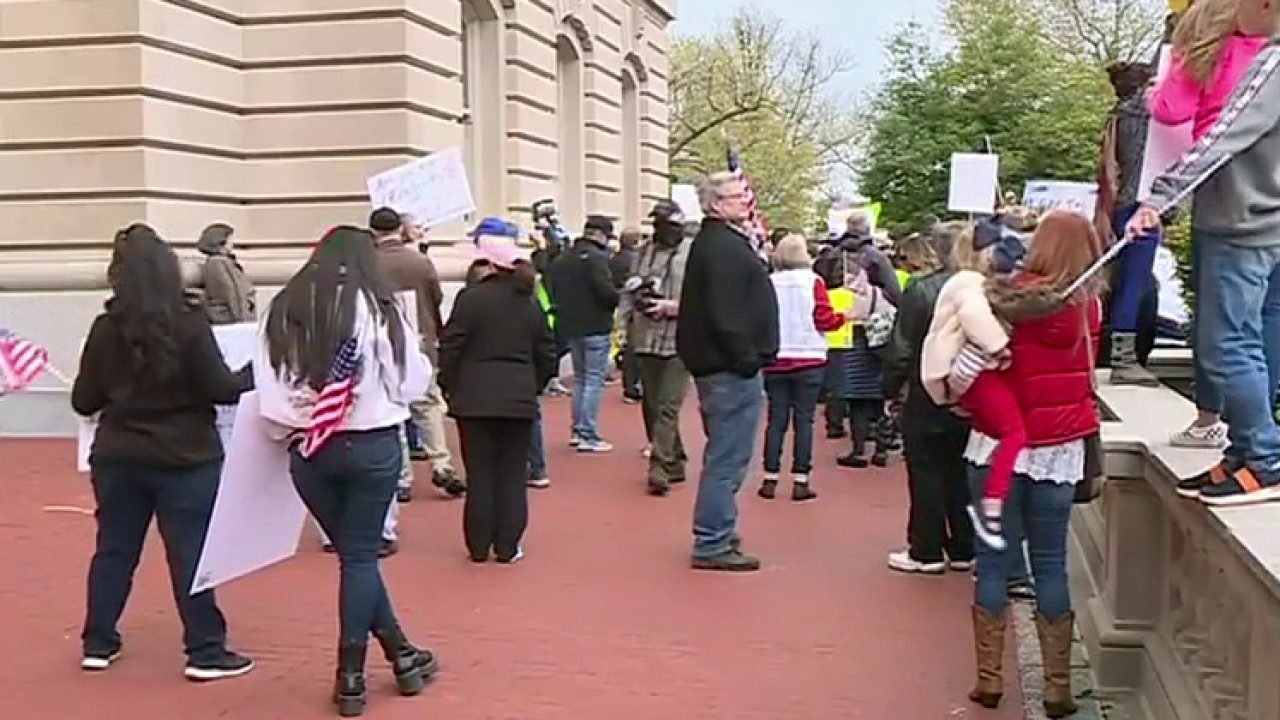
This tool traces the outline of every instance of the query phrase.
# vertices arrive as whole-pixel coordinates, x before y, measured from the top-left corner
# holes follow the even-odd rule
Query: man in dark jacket
[[[693,568],[711,570],[750,571],[760,569],[760,559],[742,553],[736,527],[737,516],[736,495],[744,481],[759,430],[764,394],[761,369],[775,361],[779,346],[777,302],[767,270],[754,251],[749,234],[740,226],[748,217],[743,185],[731,172],[711,175],[699,192],[705,219],[690,249],[680,301],[676,335],[678,355],[696,382],[707,442],[694,513]]]
[[[570,348],[575,378],[571,443],[579,452],[608,452],[613,448],[599,434],[598,417],[608,364],[615,310],[619,301],[619,293],[613,282],[607,245],[609,236],[613,234],[613,222],[606,217],[594,215],[587,218],[583,237],[553,261],[548,271],[549,291],[557,313],[557,329]]]
[[[922,346],[931,323],[938,294],[954,272],[944,267],[917,276],[901,298],[893,334],[886,350],[882,373],[885,398],[896,399],[906,393],[901,419],[910,501],[907,550],[889,554],[889,567],[902,572],[936,574],[945,573],[949,561],[959,570],[973,562],[973,530],[965,509],[969,502],[967,472],[963,456],[969,429],[955,414],[934,404],[922,385],[920,367]],[[934,229],[936,256],[947,259],[958,227],[943,225]]]
[[[869,221],[863,213],[855,213],[849,217],[845,234],[841,237],[835,251],[820,253],[814,267],[816,273],[828,280],[859,268],[865,269],[870,282],[881,289],[888,301],[896,307],[901,299],[901,288],[892,264],[886,254],[876,246]]]

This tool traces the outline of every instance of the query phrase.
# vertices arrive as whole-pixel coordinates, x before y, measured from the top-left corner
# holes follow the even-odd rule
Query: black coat
[[[946,271],[938,271],[912,281],[901,297],[892,337],[885,348],[882,375],[884,398],[897,399],[905,388],[906,396],[902,418],[903,423],[937,430],[958,428],[964,423],[956,415],[934,403],[921,382],[921,355],[924,341],[932,321],[937,298],[942,288],[953,273]]]
[[[578,240],[571,249],[563,252],[551,263],[547,276],[547,287],[557,313],[557,330],[565,339],[572,339],[611,334],[614,323],[614,313],[619,301],[619,293],[614,283],[609,252],[591,240]]]
[[[532,419],[536,412],[539,392],[552,377],[555,360],[554,341],[546,317],[528,293],[521,290],[513,276],[498,273],[459,294],[440,341],[438,381],[448,403],[450,415],[456,418]]]
[[[749,378],[775,360],[779,349],[779,326],[776,296],[765,265],[751,248],[749,239],[721,219],[710,218],[704,221],[690,248],[680,302],[677,326],[677,352],[686,367],[695,378],[728,371]]]

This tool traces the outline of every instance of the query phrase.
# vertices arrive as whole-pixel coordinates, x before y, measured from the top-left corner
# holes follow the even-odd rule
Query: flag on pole
[[[727,154],[728,170],[738,178],[742,185],[744,193],[744,200],[748,213],[748,229],[755,235],[758,246],[762,247],[767,234],[767,229],[762,217],[758,212],[757,199],[749,179],[742,166],[740,155],[736,148],[729,146]]]
[[[48,350],[20,337],[6,329],[0,328],[0,370],[3,374],[3,392],[22,390],[28,387],[43,373],[51,368]]]
[[[319,394],[299,452],[305,458],[312,457],[344,424],[353,399],[353,392],[361,362],[358,341],[353,337],[342,343],[335,357],[332,368]]]

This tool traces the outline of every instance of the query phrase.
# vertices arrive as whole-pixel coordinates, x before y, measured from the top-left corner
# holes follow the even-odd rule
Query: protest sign
[[[951,170],[947,209],[953,212],[980,213],[992,213],[997,203],[999,156],[994,154],[956,153],[951,156]]]
[[[1038,180],[1026,183],[1022,205],[1041,214],[1058,209],[1070,210],[1092,221],[1097,201],[1098,189],[1096,183]]]
[[[686,221],[700,221],[704,218],[700,204],[697,187],[689,184],[674,184],[671,188],[671,198],[681,209],[685,216]]]
[[[1148,125],[1147,136],[1137,200],[1145,200],[1150,197],[1152,184],[1156,178],[1176,162],[1182,155],[1193,147],[1192,130],[1193,124],[1190,122],[1176,126],[1162,125],[1153,119]],[[1157,75],[1157,82],[1167,74],[1172,62],[1172,53],[1171,46],[1167,45],[1162,48]]]
[[[462,217],[475,211],[476,207],[460,148],[449,148],[372,176],[366,181],[372,207],[390,207],[401,213],[409,213],[425,227],[433,227]]]
[[[213,333],[227,366],[234,371],[241,369],[251,361],[258,339],[256,322],[213,326]],[[84,473],[90,472],[89,458],[93,441],[97,428],[97,417],[92,418],[78,418],[77,449],[77,471]],[[236,412],[236,406],[216,406],[216,424],[224,446],[228,444]]]
[[[245,393],[238,405],[218,491],[201,555],[197,565],[191,595],[211,589],[293,556],[297,551],[307,511],[291,482],[286,444],[272,439],[271,427],[261,414],[257,392]]]

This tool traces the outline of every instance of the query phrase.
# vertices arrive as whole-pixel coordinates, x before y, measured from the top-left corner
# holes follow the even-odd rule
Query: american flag
[[[748,228],[755,234],[758,245],[762,245],[767,235],[767,229],[763,220],[758,211],[756,196],[749,178],[743,169],[740,155],[737,149],[730,146],[727,153],[728,170],[740,180],[745,195],[744,200],[748,213]]]
[[[299,450],[302,457],[310,458],[343,426],[352,402],[354,387],[361,361],[357,339],[353,337],[343,342],[338,351],[326,381],[317,398],[305,436]]]
[[[3,373],[4,391],[22,390],[31,385],[40,375],[51,367],[48,350],[20,337],[6,329],[0,328],[0,369]]]

